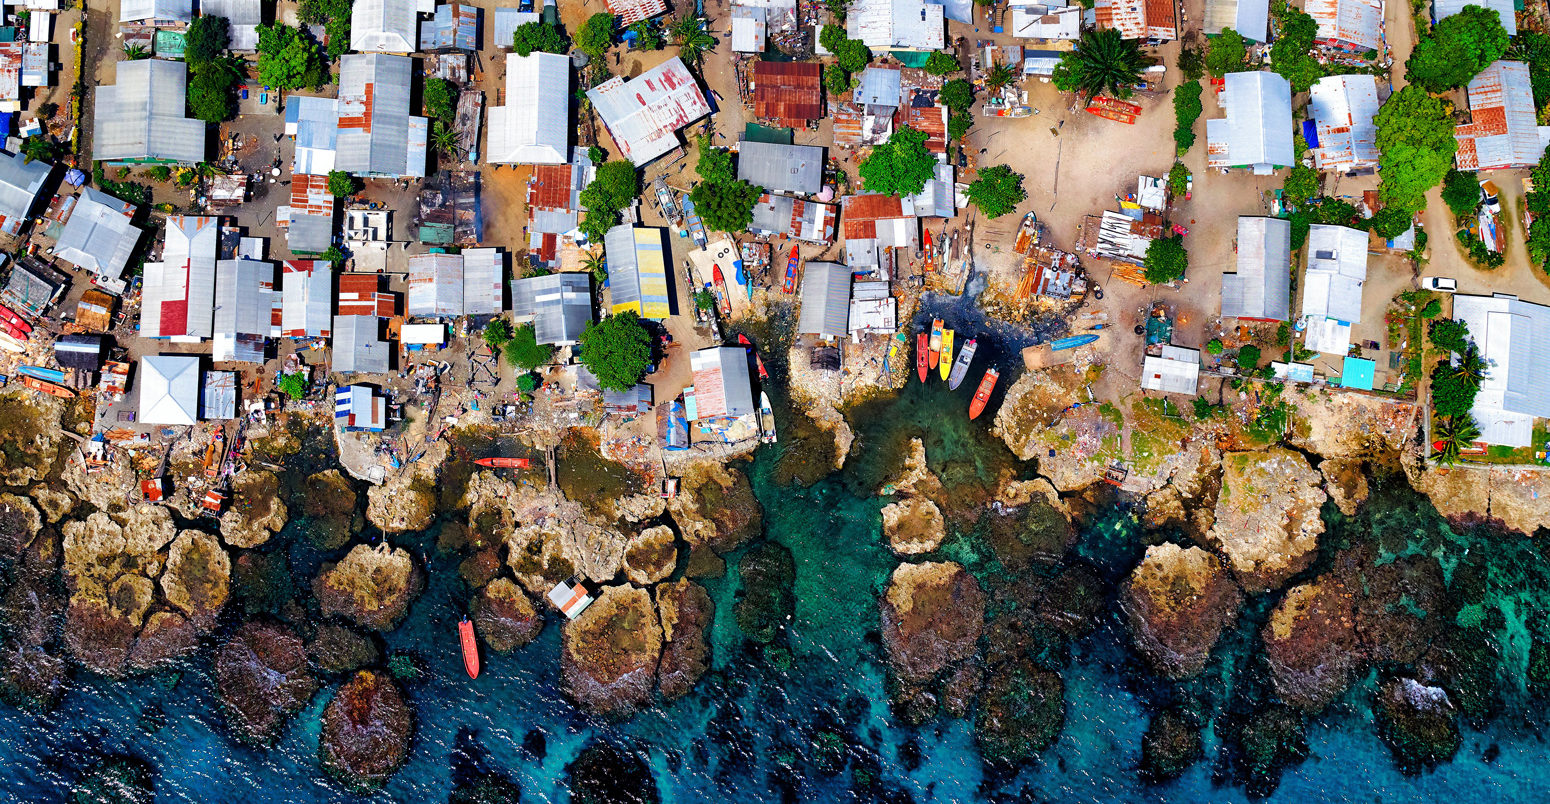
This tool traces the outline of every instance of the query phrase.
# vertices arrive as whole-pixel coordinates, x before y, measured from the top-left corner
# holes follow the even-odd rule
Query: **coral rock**
[[[1275,688],[1284,702],[1313,713],[1320,711],[1349,686],[1363,660],[1355,625],[1354,592],[1339,578],[1323,577],[1311,583],[1293,587],[1277,605],[1261,633]]]
[[[952,664],[972,656],[983,627],[985,599],[977,581],[959,564],[947,562],[916,564],[903,564],[896,568],[881,602],[882,636],[890,663],[897,677],[906,682],[925,682]]]
[[[184,530],[173,543],[169,553],[166,570],[161,579],[161,586],[168,603],[180,610],[193,622],[203,628],[212,625],[229,596],[230,558],[213,535],[199,531]]]
[[[529,643],[538,636],[544,625],[544,619],[521,588],[507,578],[497,578],[482,588],[474,603],[472,617],[479,635],[492,650],[504,653]]]
[[[1223,481],[1216,505],[1215,522],[1206,538],[1227,557],[1229,566],[1244,590],[1254,595],[1278,587],[1312,562],[1324,526],[1319,511],[1327,497],[1321,486],[1319,476],[1299,453],[1277,448],[1262,452],[1231,453],[1223,457]]]
[[[225,707],[230,725],[240,738],[257,744],[270,743],[279,736],[287,720],[306,706],[318,688],[318,682],[311,672],[303,641],[286,627],[267,623],[247,623],[217,652],[214,663],[219,698]]]
[[[658,582],[668,577],[676,567],[677,561],[676,537],[670,528],[658,525],[644,530],[639,534],[629,539],[624,555],[624,570],[630,581],[636,585],[645,586]]]
[[[1425,685],[1411,678],[1393,678],[1383,682],[1375,694],[1374,711],[1382,738],[1389,746],[1400,769],[1410,775],[1451,759],[1460,747],[1461,739],[1455,711],[1445,690],[1439,687]]]
[[[132,647],[128,659],[129,669],[135,672],[145,672],[163,667],[194,654],[199,646],[200,630],[184,616],[175,612],[159,611],[147,618]]]
[[[1171,542],[1148,548],[1145,556],[1123,585],[1120,602],[1137,649],[1158,672],[1175,679],[1196,675],[1204,668],[1211,650],[1224,630],[1235,618],[1242,600],[1241,592],[1216,556],[1197,547],[1183,548]]]
[[[382,656],[371,636],[358,633],[341,625],[326,624],[319,626],[306,651],[319,668],[327,672],[350,672],[377,663]]]
[[[708,668],[711,648],[706,639],[706,631],[714,617],[714,606],[706,590],[692,581],[681,580],[656,586],[655,594],[665,643],[658,673],[660,690],[664,698],[673,699],[686,695]]]
[[[288,514],[285,505],[279,500],[279,480],[272,472],[248,470],[237,475],[232,484],[232,507],[220,517],[221,538],[229,545],[238,548],[253,548],[267,542],[271,535],[284,527]]]
[[[308,476],[305,483],[305,495],[302,502],[302,514],[308,518],[307,534],[310,541],[320,549],[333,550],[342,547],[363,525],[362,517],[357,513],[358,496],[350,481],[335,468]]]
[[[42,518],[36,505],[30,499],[7,492],[0,495],[0,559],[15,558],[30,544],[42,525]]]
[[[627,585],[604,587],[596,601],[575,619],[566,623],[563,633],[562,670],[565,692],[582,707],[594,713],[609,715],[630,715],[650,699],[663,646],[663,635],[651,597],[646,590]]]
[[[1324,486],[1330,498],[1345,516],[1352,516],[1371,493],[1362,462],[1358,460],[1346,458],[1330,458],[1321,462],[1319,469],[1324,478]]]
[[[423,575],[408,551],[401,548],[388,548],[385,542],[378,548],[359,543],[335,565],[326,566],[314,581],[313,588],[324,616],[344,616],[364,627],[382,631],[392,630],[407,613],[409,605],[423,587]]]
[[[408,465],[404,470],[391,475],[387,481],[368,490],[367,520],[386,533],[398,533],[424,530],[434,521],[438,501],[437,486],[437,470],[448,456],[447,442],[439,440],[432,444],[422,456]]]
[[[882,508],[883,531],[894,553],[900,555],[915,555],[929,552],[939,547],[946,534],[945,524],[941,511],[935,503],[923,497],[913,497],[891,504]]]
[[[321,725],[320,754],[323,767],[358,791],[367,790],[379,786],[401,767],[408,757],[414,726],[414,712],[397,686],[386,675],[362,670],[340,689],[324,709]]]

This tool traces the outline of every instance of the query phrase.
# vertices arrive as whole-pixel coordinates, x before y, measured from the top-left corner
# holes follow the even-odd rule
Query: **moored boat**
[[[929,228],[924,228],[924,243],[923,248],[924,270],[927,273],[935,272],[936,268],[935,250]]]
[[[34,377],[51,383],[62,384],[66,381],[65,373],[60,370],[28,365],[21,365],[16,368],[17,373],[26,376]]]
[[[929,359],[929,367],[934,370],[938,366],[942,341],[943,323],[942,319],[934,319],[929,339],[928,353]]]
[[[963,347],[953,364],[948,380],[950,390],[956,390],[962,383],[965,378],[977,348],[977,339],[971,338]]]
[[[719,308],[722,315],[730,315],[730,301],[724,277],[719,265],[713,265],[713,281],[717,291],[717,299]]]
[[[792,294],[795,290],[795,283],[797,270],[800,258],[798,246],[793,245],[789,254],[787,267],[783,287],[783,292],[787,294]]]
[[[949,379],[953,356],[954,342],[954,331],[950,329],[944,329],[938,365],[940,377],[944,380]]]
[[[922,332],[917,335],[916,352],[917,373],[921,382],[926,382],[928,377],[929,346],[927,333]]]
[[[998,371],[994,368],[989,368],[985,373],[971,402],[968,415],[971,420],[975,419],[983,412],[996,385],[999,375]]]
[[[1019,228],[1013,250],[1019,254],[1026,254],[1028,250],[1038,243],[1037,220],[1035,213],[1031,211],[1024,216]]]
[[[758,376],[762,379],[768,379],[768,373],[757,350],[745,334],[740,333],[737,337],[739,343],[745,346],[748,352],[752,354],[755,358]]]
[[[477,679],[480,672],[480,661],[478,653],[478,648],[473,623],[465,616],[459,623],[459,634],[461,650],[465,669],[470,678]]]
[[[27,349],[25,344],[4,332],[0,332],[0,350],[4,350],[16,354],[25,354]]]
[[[30,376],[21,376],[21,383],[26,387],[32,390],[52,395],[64,399],[70,399],[75,397],[75,392],[68,388]]]
[[[475,460],[474,464],[490,468],[530,468],[530,459],[526,458],[508,457],[487,457]]]
[[[25,333],[30,333],[33,327],[23,318],[6,305],[0,304],[0,318]]]
[[[777,442],[776,426],[772,408],[766,392],[761,391],[759,417],[761,428],[761,439],[763,443],[773,444]]]

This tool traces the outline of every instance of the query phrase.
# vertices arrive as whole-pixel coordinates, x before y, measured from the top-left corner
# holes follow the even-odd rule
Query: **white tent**
[[[198,357],[179,355],[154,355],[141,358],[140,376],[139,421],[145,424],[180,425],[192,425],[196,423],[201,383]]]

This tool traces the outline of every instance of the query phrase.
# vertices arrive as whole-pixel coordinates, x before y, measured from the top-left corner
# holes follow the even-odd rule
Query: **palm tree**
[[[1471,415],[1441,418],[1437,421],[1433,434],[1435,447],[1432,458],[1446,465],[1459,463],[1461,452],[1471,446],[1482,435]]]
[[[588,272],[592,274],[596,280],[600,283],[605,280],[607,276],[606,257],[601,251],[589,250],[583,260],[583,268]]]
[[[1058,89],[1068,92],[1079,91],[1089,98],[1107,92],[1119,98],[1128,98],[1132,93],[1132,87],[1141,80],[1142,71],[1150,64],[1135,41],[1122,38],[1118,30],[1106,29],[1101,31],[1084,33],[1073,51],[1065,53],[1054,70],[1053,81]]]
[[[703,58],[704,54],[715,47],[717,41],[703,30],[701,22],[697,17],[685,15],[673,23],[672,30],[674,38],[680,48],[679,57],[687,64],[698,64]]]
[[[448,156],[455,156],[458,142],[458,135],[456,131],[442,122],[437,121],[434,126],[432,137],[432,146]]]
[[[1472,346],[1460,354],[1457,364],[1451,366],[1451,374],[1468,388],[1478,389],[1486,373],[1486,365],[1478,350]]]
[[[989,90],[994,93],[1013,83],[1017,77],[1014,72],[1008,65],[998,64],[987,73],[986,83]]]
[[[125,44],[123,51],[127,60],[143,60],[151,57],[151,53],[143,46],[136,44]]]

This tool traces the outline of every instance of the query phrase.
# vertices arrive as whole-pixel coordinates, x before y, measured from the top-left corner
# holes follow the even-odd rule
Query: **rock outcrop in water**
[[[371,636],[359,633],[340,625],[324,624],[319,626],[307,648],[308,654],[319,669],[331,673],[351,672],[378,663],[382,654]]]
[[[669,527],[658,525],[644,530],[628,540],[624,553],[624,570],[630,582],[640,586],[648,586],[663,580],[671,575],[677,564],[676,537]]]
[[[1064,726],[1064,684],[1059,674],[1026,661],[999,665],[988,672],[981,692],[974,735],[984,758],[993,763],[1013,765],[1032,759],[1055,742]]]
[[[343,616],[364,627],[382,631],[392,630],[407,613],[409,605],[423,588],[423,574],[408,551],[402,548],[388,548],[385,542],[378,548],[359,543],[336,564],[326,565],[312,584],[323,616]]]
[[[232,480],[231,508],[220,517],[221,535],[226,544],[236,548],[252,548],[262,545],[275,533],[284,527],[289,512],[279,498],[279,479],[271,472],[245,469]]]
[[[648,702],[655,687],[657,669],[662,654],[663,634],[649,591],[633,586],[604,586],[596,600],[576,618],[567,622],[563,631],[562,674],[565,691],[577,704],[593,713],[612,716],[628,716]]]
[[[155,769],[148,763],[135,757],[123,756],[110,756],[98,763],[84,776],[71,787],[69,801],[73,804],[152,804],[155,798]]]
[[[537,637],[544,625],[544,618],[523,590],[507,578],[496,578],[480,590],[473,604],[472,618],[478,634],[488,647],[498,652],[505,653],[527,644]]]
[[[705,635],[714,615],[714,607],[708,592],[698,584],[685,579],[656,586],[655,594],[663,635],[664,645],[658,672],[658,687],[664,698],[670,700],[687,694],[709,666],[710,646]]]
[[[1320,463],[1319,470],[1325,480],[1324,485],[1329,497],[1344,515],[1353,516],[1368,497],[1370,492],[1364,465],[1360,460],[1349,458],[1328,458]]]
[[[0,700],[37,710],[50,710],[62,699],[70,670],[57,645],[61,621],[65,608],[65,597],[56,590],[56,578],[61,556],[61,546],[58,534],[51,531],[34,536],[14,560],[9,583],[0,597],[0,622],[4,623],[4,639],[0,641]]]
[[[594,742],[583,749],[576,759],[566,768],[571,802],[575,804],[656,804],[661,799],[650,768],[638,754],[624,751],[610,743]]]
[[[1389,746],[1400,769],[1407,774],[1415,774],[1450,759],[1456,754],[1461,742],[1455,711],[1444,688],[1426,685],[1412,678],[1392,678],[1383,682],[1375,692],[1374,708],[1380,735]]]
[[[269,744],[280,735],[286,722],[295,714],[305,707],[318,688],[318,682],[312,674],[303,641],[287,627],[269,623],[253,622],[241,626],[231,639],[217,651],[214,664],[217,693],[226,710],[228,723],[240,739],[257,744]]]
[[[414,713],[400,690],[386,675],[371,671],[360,671],[339,690],[323,711],[319,751],[324,769],[359,792],[379,786],[401,767],[408,757],[414,726]]]
[[[1254,594],[1277,588],[1311,563],[1324,525],[1319,512],[1327,497],[1321,485],[1321,478],[1302,455],[1286,449],[1273,449],[1262,452],[1229,453],[1223,457],[1223,479],[1215,510],[1215,521],[1207,538],[1228,559],[1228,565],[1246,592]]]
[[[0,561],[12,560],[19,556],[38,533],[42,526],[42,517],[32,500],[7,492],[0,495]]]
[[[726,553],[747,543],[763,531],[763,514],[746,474],[734,467],[713,463],[696,463],[685,469],[681,481],[680,494],[668,503],[668,508],[680,532],[691,548],[708,547],[718,553]]]
[[[1150,783],[1155,784],[1176,778],[1203,756],[1203,743],[1199,728],[1190,718],[1180,711],[1170,709],[1157,713],[1152,719],[1142,740],[1142,760],[1140,769],[1143,779]]]
[[[793,616],[795,604],[793,586],[795,578],[795,562],[790,550],[778,543],[766,541],[745,552],[738,564],[738,574],[741,582],[734,605],[734,612],[739,628],[753,641],[767,644],[775,641]]]
[[[894,570],[881,602],[882,634],[891,669],[901,682],[918,684],[931,680],[951,665],[973,656],[983,627],[985,598],[978,582],[960,565],[948,561],[919,564],[902,564]]]
[[[350,481],[336,468],[310,475],[306,480],[301,512],[307,519],[307,537],[319,550],[334,550],[344,546],[352,534],[360,530],[364,523],[362,516],[357,512],[358,496]]]
[[[1460,468],[1427,468],[1407,464],[1411,482],[1417,490],[1428,496],[1441,514],[1456,522],[1472,519],[1495,520],[1508,529],[1532,535],[1542,528],[1550,527],[1550,494],[1540,493],[1550,476],[1543,472],[1528,472],[1512,469],[1490,469],[1482,467]]]
[[[434,519],[438,502],[437,487],[437,472],[449,454],[446,440],[436,440],[427,449],[424,455],[411,462],[401,470],[390,473],[385,482],[372,486],[368,491],[367,520],[386,533],[399,533],[425,530]]]
[[[1132,572],[1121,589],[1121,606],[1137,649],[1158,673],[1177,680],[1197,675],[1205,666],[1211,651],[1225,628],[1235,620],[1242,600],[1242,593],[1216,556],[1197,547],[1183,548],[1173,542],[1149,547],[1144,559]]]
[[[939,547],[946,535],[945,521],[939,507],[929,499],[921,497],[911,497],[888,505],[882,509],[883,532],[893,552],[898,555],[916,555],[929,552]]]
[[[557,583],[578,574],[597,583],[608,583],[623,569],[626,538],[609,522],[600,522],[580,504],[566,499],[555,488],[514,484],[483,471],[471,478],[466,499],[470,504],[472,523],[468,539],[477,550],[489,532],[492,538],[504,538],[507,549],[507,563],[517,581],[534,597],[542,597]]]
[[[20,390],[0,394],[0,443],[6,446],[0,453],[0,486],[26,486],[45,477],[53,465],[62,439],[62,422],[68,402],[46,395]]]
[[[1355,629],[1355,592],[1341,578],[1326,576],[1290,589],[1272,612],[1260,635],[1271,671],[1274,688],[1284,702],[1312,713],[1321,711],[1351,684],[1364,659]]]

